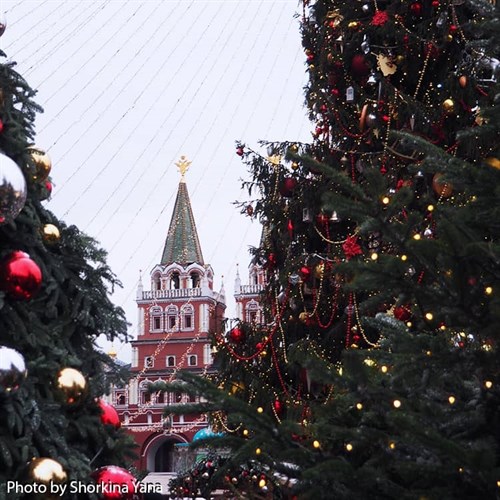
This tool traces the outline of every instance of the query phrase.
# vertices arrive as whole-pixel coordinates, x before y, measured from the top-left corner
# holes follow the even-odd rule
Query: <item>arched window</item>
[[[188,304],[185,305],[181,307],[181,319],[182,323],[181,326],[182,330],[194,330],[194,310],[192,305]]]
[[[169,367],[175,367],[176,363],[176,359],[175,356],[171,355],[170,355],[166,357],[166,366]]]
[[[192,272],[190,275],[190,287],[193,288],[199,288],[200,286],[200,280],[201,282],[200,274],[197,272]]]
[[[177,331],[179,330],[178,317],[178,310],[176,306],[172,305],[167,308],[166,314],[167,322],[167,330],[170,331]]]
[[[151,394],[148,390],[148,385],[152,382],[148,380],[144,380],[140,385],[139,393],[140,397],[139,398],[140,404],[146,404],[150,402],[151,400]]]
[[[195,355],[190,355],[188,359],[188,365],[194,367],[192,366],[197,366],[197,356]]]
[[[260,308],[257,302],[253,300],[247,304],[246,309],[246,321],[250,323],[260,323],[261,321],[260,312]]]
[[[156,273],[153,277],[152,282],[152,289],[156,291],[161,290],[161,275],[160,273]]]
[[[180,287],[180,276],[179,272],[175,271],[173,271],[170,276],[170,289],[179,289]]]
[[[116,396],[116,405],[125,405],[126,403],[125,394],[123,393],[117,393]]]
[[[163,329],[163,311],[161,307],[157,306],[150,307],[150,332],[161,332]]]

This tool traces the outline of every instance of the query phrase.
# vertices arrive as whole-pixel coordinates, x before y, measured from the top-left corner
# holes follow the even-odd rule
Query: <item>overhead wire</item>
[[[40,8],[50,0],[43,0],[27,13],[22,16],[21,16],[14,21],[9,23],[10,28],[28,16],[30,16],[31,17],[34,12]],[[16,4],[9,9],[8,9],[3,12],[7,13],[11,11],[20,5],[24,3],[23,0],[21,0]]]
[[[149,85],[163,68],[163,66],[161,66],[146,85],[145,84],[141,92],[135,99],[132,104],[118,119],[110,130],[82,163],[79,168],[81,168],[86,162],[115,129],[118,124],[135,106],[138,101],[147,91]],[[105,172],[111,163],[111,161],[119,152],[120,148],[117,148],[113,156],[92,180],[83,190],[80,194],[67,209],[63,216],[66,216],[71,210],[89,190],[94,182]],[[122,143],[122,145],[126,143],[135,132],[134,130],[131,130],[128,135]],[[164,64],[169,61],[166,59]],[[146,115],[147,111],[143,114]],[[184,92],[186,92],[185,88]]]
[[[38,66],[54,55],[54,53],[62,48],[70,38],[75,37],[82,29],[88,25],[89,21],[99,14],[99,11],[105,8],[106,4],[110,3],[113,0],[104,0],[101,4],[84,19],[53,48],[46,54],[29,66],[24,72],[25,76],[29,76]],[[39,54],[41,49],[48,45],[50,43],[54,41],[54,38],[51,38],[35,50],[29,57],[30,58],[34,56],[34,54]],[[59,32],[63,34],[63,31]]]
[[[60,95],[60,91],[76,76],[82,74],[80,73],[91,61],[95,60],[96,53],[92,53],[69,77],[65,79],[61,85],[51,94],[46,97],[44,103],[45,105],[55,97]],[[111,35],[105,40],[99,43],[99,51],[101,51],[123,28],[137,13],[144,5],[142,2],[131,15],[125,20],[123,24],[119,26],[117,30],[113,31]],[[112,12],[108,18],[104,20],[98,29],[92,32],[89,38],[93,38],[97,36],[101,30],[108,31],[108,22],[111,18],[116,16],[116,11],[122,11],[120,4],[116,2],[118,9]],[[70,61],[74,60],[73,58],[84,46],[88,44],[89,39],[85,39],[72,53],[68,55],[66,59]],[[39,87],[52,77],[54,75],[50,74],[38,84]],[[120,46],[111,57],[115,57],[120,51],[122,47]],[[93,78],[100,74],[98,71]]]
[[[173,196],[173,193],[168,202],[165,203],[154,221],[152,222],[151,227],[154,227],[158,222],[161,217],[169,204]],[[160,146],[156,151],[157,152],[152,156],[156,157],[168,141],[170,137],[170,132],[165,138],[163,142]],[[116,247],[126,233],[122,233],[122,235],[115,242],[112,246],[110,250],[111,251]],[[137,218],[144,208],[144,204],[141,204],[134,216],[134,219]],[[165,169],[159,179],[158,178],[157,184],[161,183],[168,171]],[[156,185],[148,194],[145,198],[147,199],[151,197],[153,193],[156,189]],[[195,95],[203,85],[204,82],[201,82],[195,92]],[[228,64],[231,64],[231,60],[232,59],[228,58]],[[175,156],[170,163],[171,165],[175,159]],[[167,119],[165,119],[162,125],[166,123]],[[190,130],[193,131],[193,125]],[[139,246],[138,251],[142,243],[142,241]],[[255,44],[255,41],[252,47],[253,48]],[[190,135],[188,133],[186,136]]]
[[[18,58],[20,53],[27,48],[32,47],[33,43],[32,37],[30,36],[38,22],[31,26],[22,33],[16,37],[8,47],[8,51],[15,54]],[[46,22],[45,30],[37,33],[37,40],[40,40],[45,33],[51,31],[60,21],[61,17],[53,15],[56,11],[58,11],[64,3],[69,3],[64,1],[59,4],[57,4],[53,10],[47,14],[47,19],[53,22]],[[70,8],[62,17],[63,18],[70,13],[75,12],[75,8]],[[22,41],[26,43],[19,48],[15,45]],[[36,20],[36,15],[32,17]],[[33,15],[30,12],[30,17]]]
[[[252,45],[247,52],[246,57],[241,63],[240,70],[236,76],[236,80],[238,80],[242,74],[245,67],[250,56],[254,52],[256,45],[259,40],[259,36],[254,36]],[[170,204],[173,197],[175,193],[172,193],[169,199],[163,206],[155,220],[152,223],[150,229],[156,226],[161,217],[166,210],[166,209]],[[129,259],[125,263],[122,268],[118,273],[119,275],[127,267],[131,260],[133,256],[137,254],[143,244],[142,240],[137,248],[131,253]],[[203,139],[198,144],[204,144],[205,140],[208,135],[210,130],[216,121],[216,115],[213,120],[211,125],[207,127],[207,131]],[[253,82],[252,80],[248,80],[245,89],[242,94],[245,95],[249,88]],[[208,208],[210,207],[213,202],[215,196],[211,196],[209,204],[207,208],[204,212],[205,216],[209,212]],[[216,250],[220,244],[224,240],[221,236],[212,253],[215,254]],[[263,43],[264,47],[268,45],[272,37],[273,33],[271,30],[270,34],[266,42]],[[254,18],[250,21],[249,25],[253,25],[253,22],[260,12],[256,9]],[[203,175],[195,185],[194,193],[202,181],[203,179]],[[110,252],[114,249],[123,236],[124,232],[122,235],[112,247],[111,246]],[[235,213],[232,213],[229,221],[227,222],[226,227],[227,228]],[[221,137],[225,137],[226,132],[229,130],[229,124],[225,130]],[[136,214],[136,216],[140,213],[143,207],[143,204],[141,204],[139,210]],[[130,298],[132,290],[127,296],[122,303]],[[159,181],[159,183],[163,179],[167,172],[164,172]],[[209,165],[215,155],[214,153],[208,162]],[[150,267],[153,263],[152,258],[147,266]],[[193,128],[185,135],[189,136],[193,129]],[[231,62],[233,58],[227,57],[228,61]],[[236,112],[237,114],[237,109],[233,110],[233,117]],[[146,199],[153,194],[151,191],[146,198]],[[230,93],[234,88],[234,84],[232,84]],[[218,193],[218,189],[214,189],[214,193]],[[218,88],[217,83],[214,87],[214,90]],[[247,119],[247,127],[248,125],[250,119]],[[220,175],[221,180],[225,175]],[[228,124],[231,123],[231,119],[228,120]],[[222,142],[221,138],[218,145]],[[249,226],[246,231],[249,232]],[[284,10],[283,10],[281,15],[283,15]],[[226,72],[221,72],[222,75]],[[261,5],[263,3],[261,0]],[[238,49],[236,47],[236,52]],[[199,146],[198,150],[201,148]],[[232,265],[234,266],[234,261]],[[219,186],[220,188],[220,181]]]
[[[284,93],[282,90],[279,94],[280,98],[275,103],[273,111],[270,115],[270,120],[268,123],[267,130],[263,137],[267,137],[270,131],[278,110],[280,108]],[[286,37],[283,37],[282,43],[279,50],[276,52],[273,63],[270,67],[276,67],[276,64],[282,53],[286,43]],[[237,211],[233,210],[227,222],[222,234],[227,234],[228,229]],[[227,170],[226,166],[226,170],[220,178],[218,186],[214,189],[212,197],[209,202],[209,206],[211,204],[214,198],[215,194],[220,188],[224,175]],[[237,264],[236,259],[239,254],[239,251],[235,253],[230,264],[230,268],[226,270],[226,275]],[[212,256],[216,255],[222,242],[225,237],[221,237],[213,248],[212,252]],[[246,123],[246,127],[243,131],[243,137],[249,124],[255,113],[255,107],[254,107],[250,116]],[[287,29],[287,33],[290,32],[293,21],[293,19],[291,19]],[[293,65],[290,65],[288,77],[289,78],[293,70]],[[283,87],[286,87],[287,78],[283,79]],[[267,80],[262,88],[264,90],[269,81]],[[250,229],[250,223],[247,227],[246,235]],[[225,138],[226,132],[220,136]],[[282,17],[284,13],[284,9],[281,14]],[[203,213],[207,214],[208,210]]]
[[[134,166],[139,159],[148,151],[155,138],[160,135],[166,122],[170,124],[170,131],[161,145],[152,156],[156,157],[167,141],[181,118],[178,119],[177,123],[172,125],[169,120],[174,110],[187,92],[188,87],[186,87],[176,101],[169,114],[166,114],[161,125],[157,128],[155,133],[145,145],[138,157],[135,158],[125,176],[122,180],[122,183],[134,170]],[[113,216],[117,213],[121,206],[122,200],[103,227],[96,233],[98,237],[111,221]],[[198,93],[200,89],[204,87],[206,76],[199,84],[193,95],[193,97]],[[141,173],[143,174],[148,171],[150,167],[154,166],[156,162],[150,162],[148,166],[143,169]],[[102,211],[112,197],[108,197],[104,204],[99,208],[98,213]],[[221,30],[216,40],[214,41],[213,46],[217,45],[220,38],[225,30]],[[134,185],[125,195],[124,200],[126,200],[130,195],[134,188]],[[173,79],[170,79],[161,91],[162,93]],[[152,190],[144,199],[149,199],[149,198],[153,192]],[[121,241],[119,239],[113,246],[110,251]],[[136,217],[140,214],[141,210],[136,213],[134,217]],[[209,74],[211,69],[210,67],[205,74]],[[89,223],[93,221],[97,216],[97,213]],[[242,11],[241,18],[244,14],[244,11]],[[231,35],[230,33],[228,40],[230,39]],[[218,45],[222,47],[223,43]],[[191,104],[193,100],[192,98],[190,104]],[[141,207],[145,205],[142,203]],[[112,193],[115,194],[116,190]],[[150,107],[148,111],[152,108]]]
[[[155,54],[155,52],[169,36],[169,32],[167,30],[165,35],[157,46],[152,49],[135,72],[122,86],[114,95],[113,99],[108,100],[105,107],[98,114],[93,121],[89,123],[81,135],[79,135],[66,151],[59,156],[59,161],[63,160],[83,138],[88,131],[92,129],[97,122],[103,117],[108,109],[120,98],[121,94],[130,84]],[[48,151],[60,141],[75,125],[79,124],[88,111],[95,107],[99,101],[109,90],[109,85],[102,85],[102,91],[90,101],[88,105],[80,114],[56,139],[47,149]],[[74,101],[75,101],[88,86],[101,72],[116,54],[116,51],[106,62],[97,73],[92,76],[87,82],[85,86],[77,91],[69,101],[57,112],[52,120],[46,125],[48,126]],[[138,58],[142,53],[145,48],[149,46],[149,43],[160,30],[164,28],[161,22],[157,27],[145,41],[132,57],[132,59]],[[113,74],[113,80],[118,81],[123,74],[130,66],[130,62],[125,62],[121,70]],[[142,27],[156,10],[156,8],[140,26]],[[192,4],[192,0],[185,11],[187,12]],[[161,2],[158,7],[162,6]],[[178,44],[182,43],[179,40]]]

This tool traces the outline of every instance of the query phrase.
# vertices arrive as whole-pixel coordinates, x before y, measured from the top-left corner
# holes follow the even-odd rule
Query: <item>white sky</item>
[[[124,285],[111,299],[125,309],[132,334],[136,335],[135,292],[141,268],[145,289],[149,289],[149,272],[160,260],[180,177],[175,162],[184,154],[192,163],[186,179],[205,261],[213,266],[216,290],[224,279],[229,317],[235,316],[233,294],[237,262],[243,280],[247,280],[248,246],[259,244],[260,227],[241,214],[231,202],[246,199],[239,186],[248,175],[234,149],[237,138],[257,149],[257,140],[309,140],[311,128],[303,104],[303,88],[306,82],[305,59],[300,42],[299,23],[293,14],[300,11],[299,0],[85,0],[0,0],[7,28],[0,40],[0,46],[18,65],[16,69],[38,93],[36,100],[46,111],[36,119],[37,145],[48,150],[52,160],[53,198],[45,205],[68,224],[74,224],[97,240],[109,252],[108,263]],[[114,344],[121,360],[130,361],[129,346]]]

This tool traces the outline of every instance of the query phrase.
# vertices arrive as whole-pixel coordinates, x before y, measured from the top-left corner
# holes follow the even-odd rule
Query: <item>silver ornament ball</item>
[[[17,164],[10,158],[0,152],[0,224],[12,222],[20,212],[24,206],[27,195],[27,191],[26,182],[23,173]]]

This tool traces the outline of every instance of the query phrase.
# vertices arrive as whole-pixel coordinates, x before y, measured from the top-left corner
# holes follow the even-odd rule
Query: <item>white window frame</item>
[[[150,333],[157,333],[163,331],[164,322],[164,318],[163,309],[159,306],[152,306],[149,311],[149,318],[150,316],[149,327]],[[159,328],[155,328],[155,318],[160,318],[160,323]]]
[[[171,305],[166,308],[165,314],[166,320],[165,331],[172,332],[179,331],[179,311],[176,305]],[[171,326],[171,318],[173,317],[175,318],[175,322],[174,324],[172,328]],[[175,311],[175,315],[174,316],[173,311]]]
[[[193,331],[194,329],[194,309],[192,305],[188,304],[187,304],[181,307],[181,330],[184,331]],[[186,324],[186,317],[190,317],[191,326],[187,327]]]

